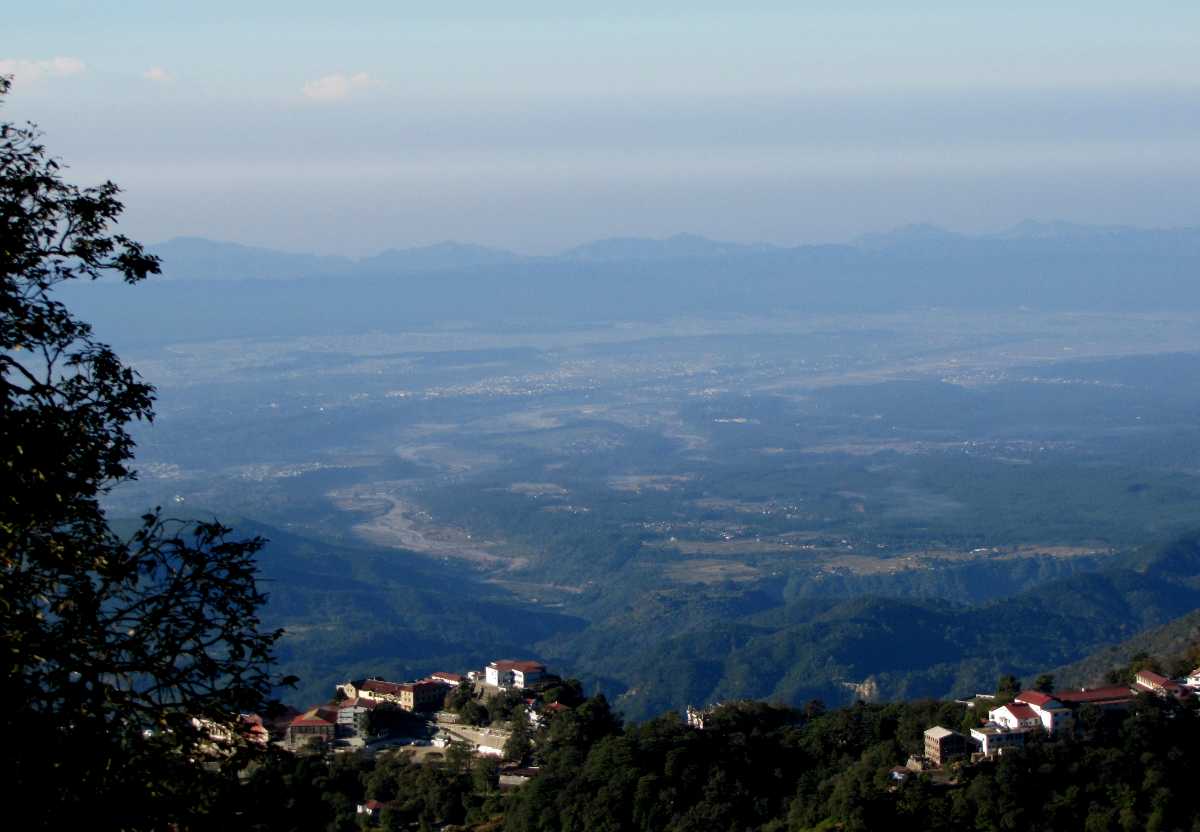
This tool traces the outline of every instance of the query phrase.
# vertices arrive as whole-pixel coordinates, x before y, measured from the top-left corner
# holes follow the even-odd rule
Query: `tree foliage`
[[[123,538],[112,531],[100,501],[111,488],[133,477],[131,422],[152,419],[154,391],[53,294],[58,284],[116,274],[130,285],[159,272],[159,262],[135,241],[109,231],[123,209],[113,182],[84,189],[64,181],[60,164],[49,156],[35,127],[2,123],[0,127],[0,459],[6,485],[0,507],[0,644],[6,670],[0,721],[8,744],[6,781],[48,826],[80,810],[123,829],[158,826],[209,812],[227,773],[237,770],[254,750],[238,713],[259,710],[273,684],[267,672],[278,633],[259,631],[258,610],[265,600],[255,584],[255,555],[264,540],[233,540],[218,522],[185,523],[149,511],[132,537]],[[8,91],[9,81],[0,78],[0,95]]]

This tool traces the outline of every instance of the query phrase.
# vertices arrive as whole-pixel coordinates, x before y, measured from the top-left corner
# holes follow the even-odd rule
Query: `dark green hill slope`
[[[1158,627],[1147,629],[1120,643],[1104,647],[1079,660],[1052,670],[1057,683],[1064,687],[1086,686],[1099,684],[1110,670],[1129,665],[1134,656],[1141,654],[1158,655],[1171,655],[1179,653],[1200,640],[1200,608]]]
[[[456,570],[413,553],[331,544],[247,521],[234,522],[239,535],[259,534],[271,540],[260,556],[263,589],[269,594],[264,623],[287,630],[279,648],[280,670],[301,677],[298,690],[281,694],[288,700],[302,705],[327,699],[335,682],[370,672],[397,679],[414,678],[440,669],[456,671],[480,666],[500,656],[531,654],[532,645],[553,635],[580,630],[586,622],[564,614],[523,606],[505,591],[464,570]]]
[[[638,718],[688,702],[698,704],[738,698],[759,698],[799,704],[817,697],[833,704],[856,697],[887,699],[951,696],[992,689],[999,673],[1030,677],[1048,667],[1067,664],[1102,647],[1185,615],[1200,607],[1196,537],[1138,554],[1133,566],[1067,576],[1013,596],[978,605],[961,605],[933,600],[887,598],[805,599],[766,608],[760,605],[740,609],[735,599],[655,592],[575,633],[557,635],[541,645],[543,654],[625,690],[616,703],[627,715]]]

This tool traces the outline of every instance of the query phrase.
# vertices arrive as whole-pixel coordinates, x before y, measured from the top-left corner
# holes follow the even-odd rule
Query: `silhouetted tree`
[[[5,663],[0,727],[6,740],[5,786],[33,811],[29,821],[56,828],[85,815],[92,825],[160,829],[171,823],[195,824],[254,751],[238,713],[260,709],[272,685],[267,670],[278,633],[261,632],[258,611],[265,599],[255,586],[255,555],[264,540],[229,540],[229,530],[216,522],[182,524],[150,512],[126,540],[112,531],[99,501],[114,485],[133,478],[130,422],[152,419],[153,391],[53,295],[58,283],[115,274],[131,285],[159,271],[159,263],[136,242],[108,230],[123,209],[113,182],[83,189],[62,180],[60,164],[48,155],[35,128],[4,123],[0,125],[0,438],[4,485],[0,513],[0,645]],[[10,81],[0,77],[0,94],[7,93]]]

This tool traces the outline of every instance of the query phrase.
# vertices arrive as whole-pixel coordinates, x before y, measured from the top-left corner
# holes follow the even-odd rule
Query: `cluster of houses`
[[[293,751],[315,744],[331,744],[335,739],[367,736],[370,712],[381,704],[386,703],[412,713],[428,713],[441,709],[449,691],[464,682],[481,683],[500,690],[509,689],[524,690],[546,677],[546,666],[536,661],[503,659],[490,662],[486,668],[463,675],[449,672],[437,672],[417,681],[394,682],[375,677],[344,682],[336,686],[336,703],[315,706],[295,716],[287,723],[284,735],[284,746]]]
[[[1046,693],[1032,690],[1020,691],[1012,702],[989,710],[986,723],[970,730],[969,736],[937,725],[924,733],[924,759],[915,758],[909,761],[909,768],[917,770],[930,764],[940,767],[953,760],[978,755],[992,758],[1008,749],[1023,747],[1030,731],[1041,731],[1051,735],[1073,729],[1075,711],[1086,704],[1104,710],[1127,709],[1141,692],[1184,700],[1200,692],[1200,668],[1196,668],[1183,680],[1174,680],[1149,670],[1137,672],[1133,686],[1121,685]],[[985,697],[977,697],[967,705],[973,707]]]

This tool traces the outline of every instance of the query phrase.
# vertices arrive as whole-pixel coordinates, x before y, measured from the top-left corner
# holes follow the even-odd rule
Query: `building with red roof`
[[[1054,697],[1049,694],[1040,691],[1032,690],[1023,690],[1016,696],[1014,701],[1020,702],[1031,705],[1042,706],[1054,701]]]
[[[1150,692],[1163,697],[1171,696],[1180,699],[1190,697],[1190,691],[1176,681],[1150,670],[1142,670],[1135,675],[1135,689]]]
[[[1071,710],[1051,694],[1033,690],[1024,690],[1017,694],[1013,702],[1029,706],[1039,718],[1042,728],[1049,733],[1069,729],[1073,721],[1073,716]]]
[[[339,695],[347,699],[369,699],[378,702],[389,702],[409,711],[422,711],[435,710],[441,706],[445,697],[445,686],[441,683],[429,680],[397,683],[377,678],[369,678],[364,680],[351,681],[340,684],[337,688]]]
[[[1054,697],[1068,707],[1076,707],[1084,705],[1093,705],[1105,710],[1120,709],[1128,708],[1135,699],[1135,695],[1127,685],[1111,685],[1097,688],[1081,688],[1076,691],[1061,690],[1055,692]]]
[[[506,659],[491,662],[487,667],[485,673],[486,684],[497,687],[523,689],[540,680],[546,675],[546,668],[544,664],[530,660],[514,660]]]
[[[285,744],[291,751],[310,745],[319,745],[332,742],[336,734],[337,713],[335,709],[322,706],[313,708],[294,718],[288,725],[285,735]]]
[[[989,721],[1009,730],[1025,730],[1043,727],[1041,717],[1029,704],[1014,702],[989,711]]]

